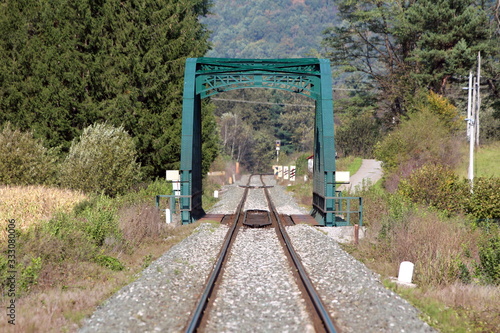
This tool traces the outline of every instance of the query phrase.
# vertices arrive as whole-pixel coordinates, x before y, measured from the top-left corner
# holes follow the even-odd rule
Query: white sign
[[[278,178],[282,178],[283,176],[283,168],[282,166],[278,166],[277,169],[278,174]]]
[[[336,183],[349,183],[350,181],[350,172],[348,171],[337,171],[335,174],[335,179]]]
[[[180,174],[179,170],[166,170],[166,180],[169,181],[179,181],[180,179]]]
[[[166,173],[166,180],[172,182],[172,188],[174,192],[174,195],[180,195],[180,174],[179,170],[167,170]]]
[[[290,175],[289,177],[290,181],[295,181],[296,166],[290,166],[289,169],[290,167],[289,171],[290,169]]]
[[[283,179],[288,180],[289,178],[289,170],[288,166],[283,166]]]

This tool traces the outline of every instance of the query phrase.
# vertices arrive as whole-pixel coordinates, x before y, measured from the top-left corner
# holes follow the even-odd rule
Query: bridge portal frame
[[[346,225],[336,220],[336,201],[334,123],[331,70],[329,60],[313,58],[285,59],[237,59],[215,58],[187,58],[185,68],[182,119],[180,178],[181,187],[180,208],[182,224],[188,224],[202,217],[205,213],[202,208],[201,129],[201,99],[229,90],[249,88],[261,88],[280,89],[304,95],[315,100],[314,166],[313,175],[313,205],[311,213],[320,225],[329,226]]]

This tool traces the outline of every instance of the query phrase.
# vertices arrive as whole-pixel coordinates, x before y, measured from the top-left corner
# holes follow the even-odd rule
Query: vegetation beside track
[[[474,215],[463,211],[456,213],[415,202],[400,192],[390,193],[384,187],[382,181],[374,186],[362,189],[357,195],[364,197],[364,223],[368,226],[366,237],[360,241],[358,246],[344,244],[344,248],[374,271],[381,274],[387,286],[403,296],[422,311],[422,319],[442,332],[494,332],[500,325],[500,319],[497,315],[500,311],[500,279],[500,228],[492,221],[477,221]],[[407,260],[415,263],[414,281],[418,286],[414,289],[408,289],[393,284],[388,278],[397,276],[400,262]],[[310,202],[311,182],[300,182],[287,188],[306,206]],[[477,165],[484,168],[483,161],[488,161],[492,150],[487,146],[477,152]],[[337,170],[355,168],[357,159],[351,157],[347,159],[338,159]],[[482,192],[486,199],[494,200],[498,190]],[[411,185],[422,189],[426,186],[420,183]],[[442,200],[451,197],[449,193],[441,196]],[[490,205],[478,204],[485,207],[495,207],[494,203]]]
[[[39,186],[12,186],[0,188],[2,195],[0,206],[2,228],[0,235],[4,240],[7,232],[5,225],[7,219],[16,219],[16,331],[75,331],[82,319],[92,313],[95,308],[120,288],[134,280],[136,275],[167,250],[190,234],[197,224],[173,228],[166,225],[164,218],[155,207],[154,196],[159,193],[168,194],[170,190],[166,181],[157,180],[127,193],[113,198],[105,195],[83,195],[79,192]],[[7,304],[7,270],[6,243],[2,242],[0,258],[0,304]],[[10,327],[6,320],[0,320],[0,331],[9,332]]]

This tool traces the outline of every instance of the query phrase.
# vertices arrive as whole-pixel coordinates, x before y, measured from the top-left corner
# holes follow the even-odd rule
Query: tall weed
[[[465,221],[459,217],[451,219],[446,216],[412,203],[398,194],[386,194],[382,196],[378,196],[369,190],[365,196],[365,220],[370,227],[366,234],[367,238],[360,243],[360,250],[376,260],[390,263],[392,267],[392,274],[396,274],[400,263],[404,261],[412,261],[415,265],[415,282],[424,286],[449,284],[462,279],[465,283],[474,274],[476,265],[479,260],[478,253],[478,242],[480,235],[480,230],[474,229]],[[369,209],[370,205],[376,205],[376,209]]]
[[[479,275],[485,283],[490,284],[500,285],[500,227],[492,223],[483,223],[482,230],[484,230],[479,247],[479,263],[477,266],[477,270]]]

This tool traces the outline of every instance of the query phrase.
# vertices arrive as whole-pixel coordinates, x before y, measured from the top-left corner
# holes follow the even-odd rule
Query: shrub
[[[164,234],[166,227],[165,221],[161,214],[159,209],[146,203],[136,205],[128,206],[122,208],[119,213],[119,226],[124,239],[128,242],[129,245],[134,246],[140,245],[142,242],[148,238],[153,239],[151,238],[159,237]]]
[[[140,166],[136,161],[136,152],[135,145],[132,138],[128,135],[122,127],[117,128],[107,124],[96,124],[86,128],[80,137],[79,141],[73,141],[70,149],[69,154],[63,163],[62,172],[62,184],[70,188],[82,190],[86,192],[102,192],[105,194],[113,196],[122,193],[129,188],[132,184],[140,179],[139,172]]]
[[[100,254],[95,257],[95,262],[104,267],[106,267],[114,271],[120,271],[124,269],[125,267],[118,259],[108,255]]]
[[[459,151],[459,147],[444,122],[437,116],[428,110],[422,110],[422,111],[411,114],[409,118],[401,123],[401,125],[376,145],[375,152],[376,158],[382,161],[384,168],[388,171],[394,171],[400,166],[412,161],[417,162],[412,164],[417,167],[427,163],[433,163],[452,166],[458,161],[457,156]]]
[[[0,183],[8,185],[46,184],[55,182],[57,167],[55,150],[49,150],[45,148],[40,140],[35,139],[31,133],[27,132],[22,132],[11,127],[10,123],[6,123],[3,129],[0,133]]]
[[[480,177],[474,179],[473,192],[466,197],[465,210],[467,213],[478,219],[500,219],[500,178],[496,177],[497,178],[492,177],[488,178]]]
[[[419,94],[415,97],[415,101],[409,107],[411,111],[407,119],[403,120],[396,129],[387,135],[379,142],[375,146],[374,154],[376,158],[382,161],[386,174],[385,186],[391,192],[396,189],[400,179],[409,176],[413,171],[428,163],[442,164],[453,167],[461,160],[460,142],[457,138],[457,129],[461,123],[457,110],[444,97],[431,93],[426,95]]]
[[[401,261],[412,261],[415,265],[414,281],[421,286],[444,285],[453,283],[459,280],[465,283],[469,281],[478,261],[477,254],[477,242],[481,230],[472,228],[457,217],[452,219],[412,204],[408,204],[406,199],[398,194],[386,195],[382,198],[372,194],[368,196],[369,200],[365,203],[365,207],[372,204],[373,200],[377,199],[377,210],[367,210],[366,217],[370,226],[367,232],[366,237],[360,244],[362,251],[370,252],[369,257],[388,264],[386,275],[397,274],[397,270]]]
[[[500,285],[500,235],[498,232],[498,228],[493,228],[497,231],[495,236],[491,235],[485,238],[479,248],[479,255],[480,263],[478,266],[478,271],[481,276],[485,282],[493,284]]]
[[[445,166],[438,164],[427,164],[422,167],[414,171],[410,176],[399,183],[399,193],[416,203],[427,205],[450,212],[459,213],[463,211],[466,197],[470,194],[470,185],[464,180],[459,178],[452,170]]]
[[[465,126],[464,117],[460,116],[458,108],[451,104],[447,98],[443,96],[430,91],[427,95],[427,106],[431,112],[437,115],[444,123],[447,128],[452,132],[461,130],[465,130]]]
[[[35,258],[31,258],[30,263],[25,267],[21,271],[20,285],[20,289],[23,291],[29,290],[30,286],[38,284],[38,280],[42,266],[42,259],[39,257]]]
[[[117,241],[121,240],[122,236],[118,224],[118,217],[116,205],[112,199],[104,195],[95,195],[90,199],[79,203],[74,209],[74,217],[75,221],[73,223],[78,229],[84,233],[89,242],[99,247],[103,246],[105,244],[113,244]]]

